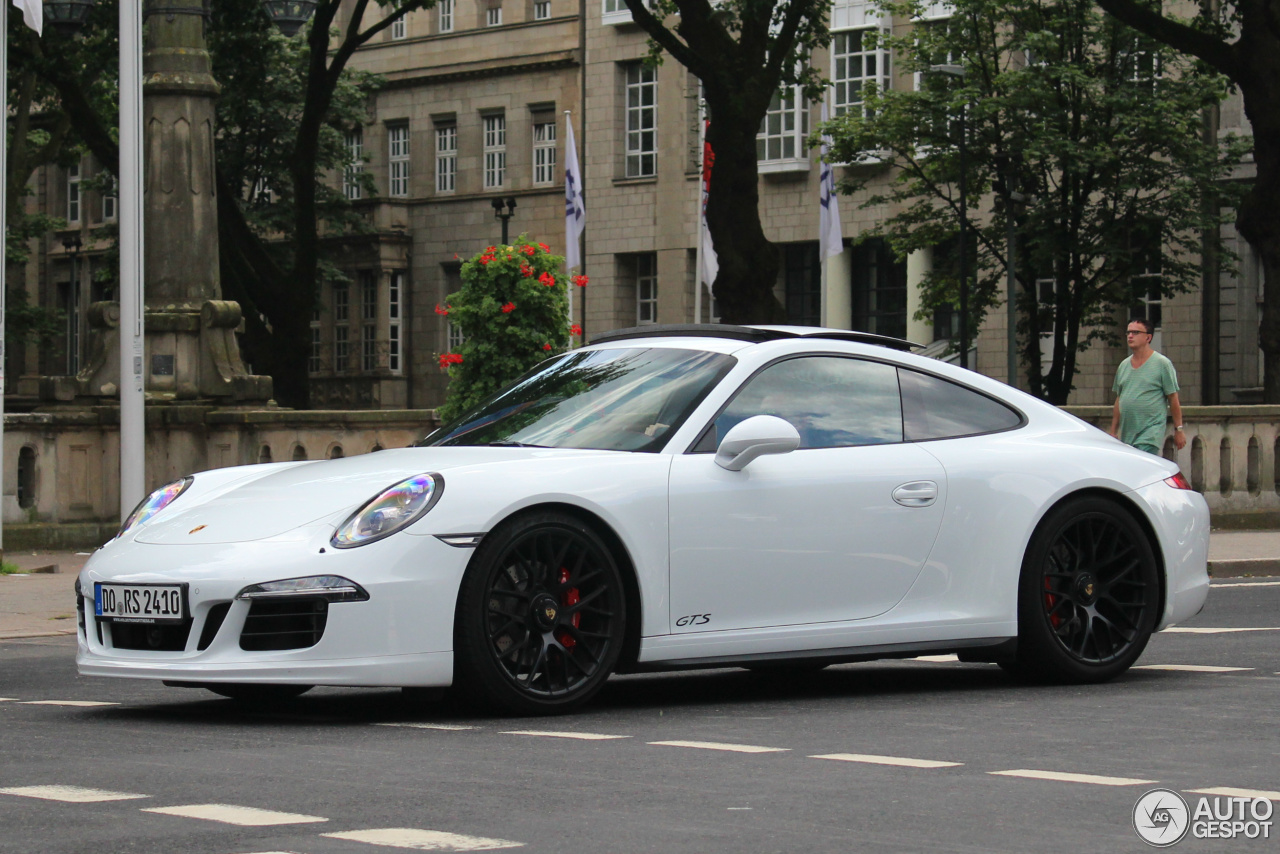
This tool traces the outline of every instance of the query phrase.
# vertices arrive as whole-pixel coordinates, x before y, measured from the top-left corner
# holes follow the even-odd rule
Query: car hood
[[[243,542],[276,537],[307,525],[328,520],[335,525],[343,520],[328,518],[352,512],[382,490],[406,478],[432,471],[444,475],[447,493],[450,475],[459,476],[471,467],[500,465],[533,459],[567,460],[620,452],[561,449],[489,447],[434,447],[388,450],[354,457],[267,469],[261,476],[248,480],[240,480],[204,499],[193,495],[194,501],[184,507],[181,495],[172,506],[138,530],[135,539],[142,544],[191,545]]]

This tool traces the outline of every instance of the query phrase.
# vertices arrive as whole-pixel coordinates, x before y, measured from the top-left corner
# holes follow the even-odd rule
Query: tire
[[[215,694],[241,702],[250,703],[261,703],[280,702],[293,699],[310,690],[315,686],[305,685],[235,683],[209,683],[201,686]]]
[[[1108,681],[1128,669],[1143,652],[1156,625],[1160,600],[1160,577],[1153,548],[1146,534],[1129,511],[1103,497],[1084,497],[1069,500],[1047,514],[1030,542],[1021,571],[1018,602],[1019,633],[1016,657],[1000,665],[1023,679],[1078,684]]]
[[[584,704],[602,687],[619,659],[626,632],[625,588],[617,560],[605,542],[589,525],[567,514],[542,512],[507,520],[485,536],[462,581],[455,619],[455,684],[465,693],[487,705],[506,712],[527,715],[564,713]]]

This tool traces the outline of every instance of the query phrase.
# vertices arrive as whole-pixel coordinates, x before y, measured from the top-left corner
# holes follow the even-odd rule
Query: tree
[[[1265,284],[1259,343],[1264,355],[1264,403],[1280,403],[1280,288],[1274,285],[1280,281],[1280,217],[1275,216],[1275,200],[1280,197],[1280,47],[1280,28],[1277,24],[1275,4],[1256,0],[1201,0],[1199,14],[1190,20],[1160,12],[1160,7],[1141,0],[1097,0],[1100,6],[1123,23],[1174,49],[1194,57],[1225,76],[1241,91],[1245,113],[1252,128],[1256,176],[1238,208],[1237,229],[1260,258]]]
[[[651,36],[651,62],[658,62],[665,51],[700,79],[711,119],[706,138],[715,155],[708,200],[707,222],[720,266],[714,286],[723,320],[732,323],[785,321],[784,310],[772,293],[780,271],[777,249],[766,237],[760,222],[756,136],[772,100],[784,86],[801,85],[807,101],[821,97],[824,81],[806,62],[811,51],[828,42],[827,16],[830,4],[824,0],[724,0],[713,5],[709,0],[659,0],[650,7],[645,0],[625,0],[634,20]],[[674,15],[679,17],[673,27],[666,24]]]
[[[858,164],[844,190],[864,189],[890,169],[895,173],[887,189],[872,192],[862,205],[897,210],[878,228],[898,255],[954,241],[959,225],[958,117],[963,109],[966,117],[971,247],[970,324],[977,329],[987,310],[1001,302],[1008,261],[1006,234],[1010,215],[1020,238],[1017,255],[1022,353],[1033,392],[1055,403],[1065,403],[1073,387],[1077,355],[1098,338],[1115,341],[1116,314],[1149,298],[1182,292],[1198,283],[1201,232],[1219,223],[1198,202],[1230,170],[1242,147],[1234,140],[1222,152],[1200,139],[1201,109],[1226,97],[1226,82],[1097,12],[1089,0],[955,0],[953,17],[944,23],[922,24],[908,35],[880,37],[900,59],[899,70],[919,74],[919,90],[868,91],[863,106],[833,123],[833,159]],[[959,270],[944,252],[923,287],[926,313],[957,304]],[[963,62],[964,80],[929,70],[947,60]],[[898,17],[919,15],[920,3],[884,3]],[[1051,364],[1041,364],[1041,340],[1052,335]],[[984,197],[992,200],[989,211],[978,210]]]

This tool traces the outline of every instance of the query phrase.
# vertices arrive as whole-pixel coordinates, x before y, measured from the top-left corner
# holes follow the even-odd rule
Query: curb
[[[1270,558],[1260,559],[1239,559],[1208,561],[1209,575],[1213,578],[1229,578],[1271,576],[1280,576],[1280,559]]]

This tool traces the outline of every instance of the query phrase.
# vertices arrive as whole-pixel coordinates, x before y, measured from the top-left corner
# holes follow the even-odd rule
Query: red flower
[[[515,310],[516,306],[513,302],[508,302],[507,304],[503,305],[501,309],[503,313],[510,313]]]
[[[486,265],[492,260],[493,260],[492,256],[483,256],[478,260],[482,265]]]
[[[538,245],[543,251],[550,252],[550,247],[547,245],[543,243],[539,243]]]
[[[536,251],[533,246],[528,245],[524,245],[519,250],[528,256],[532,256],[536,254]]]
[[[483,251],[487,254],[492,254],[496,252],[496,246],[489,246]]]
[[[460,354],[454,353],[444,353],[439,358],[439,365],[442,370],[446,369],[450,366],[456,364],[460,364],[464,361],[464,357]]]
[[[582,328],[577,324],[572,324],[570,328],[571,335],[582,335]]]
[[[456,253],[454,253],[453,257],[455,260],[459,259],[459,255]]]
[[[583,287],[587,286],[589,280],[587,275],[577,275],[572,278],[573,284],[579,287]]]
[[[520,270],[524,277],[531,277],[533,274],[533,268],[526,264],[522,264]]]
[[[551,273],[544,272],[538,277],[538,281],[546,287],[554,287],[556,283],[555,277]]]
[[[548,351],[552,349],[552,347],[550,343],[545,343],[543,347],[543,351]]]
[[[447,306],[443,308],[437,303],[435,306],[435,313],[438,315],[444,316],[449,314],[449,308],[451,308],[451,305]]]

